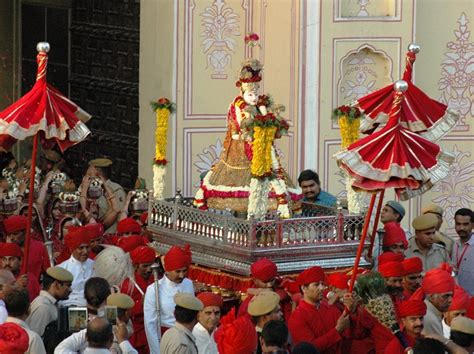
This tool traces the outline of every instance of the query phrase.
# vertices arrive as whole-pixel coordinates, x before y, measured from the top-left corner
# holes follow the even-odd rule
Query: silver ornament
[[[416,54],[421,50],[421,46],[419,44],[415,43],[410,43],[408,47],[408,51]]]
[[[38,52],[41,52],[48,53],[50,50],[50,44],[47,42],[38,42],[36,48]]]
[[[394,83],[394,88],[395,90],[400,92],[404,92],[408,89],[408,85],[406,81],[402,80],[399,80]]]

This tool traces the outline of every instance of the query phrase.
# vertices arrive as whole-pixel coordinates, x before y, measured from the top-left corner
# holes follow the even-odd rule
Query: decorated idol
[[[228,107],[227,124],[228,128],[222,153],[219,160],[204,177],[195,198],[195,204],[202,209],[210,208],[223,210],[228,209],[241,213],[247,213],[247,218],[263,219],[269,210],[277,210],[282,218],[289,218],[294,207],[301,196],[301,189],[295,188],[282,167],[279,156],[273,141],[286,133],[288,129],[288,123],[279,115],[285,107],[274,104],[268,96],[259,94],[262,69],[262,65],[257,59],[248,59],[242,65],[236,86],[240,89],[239,94]]]

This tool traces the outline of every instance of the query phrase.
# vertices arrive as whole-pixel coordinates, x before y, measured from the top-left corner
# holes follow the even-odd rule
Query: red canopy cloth
[[[353,143],[346,149],[335,154],[339,166],[345,170],[353,180],[352,186],[356,189],[368,191],[376,191],[388,188],[394,188],[401,199],[405,200],[422,193],[431,188],[433,184],[447,176],[449,172],[449,166],[454,160],[453,156],[443,152],[438,145],[411,131],[404,126],[401,115],[405,99],[403,90],[406,89],[406,82],[398,81],[393,85],[399,89],[393,96],[392,107],[390,111],[390,117],[385,127],[380,130]]]
[[[459,114],[451,110],[444,104],[432,99],[411,82],[413,67],[419,47],[410,45],[409,50],[406,55],[406,68],[402,79],[408,83],[408,88],[405,93],[405,98],[401,103],[401,108],[399,121],[401,125],[411,131],[419,134],[429,140],[434,141],[438,140],[450,131],[456,124],[459,118]],[[392,84],[391,84],[357,100],[357,104],[367,117],[361,122],[360,132],[367,134],[371,134],[379,125],[387,122],[394,98],[396,94]]]
[[[88,121],[91,116],[63,95],[46,81],[46,76],[49,46],[47,49],[39,52],[37,56],[38,70],[35,84],[31,90],[16,102],[0,113],[0,147],[6,150],[11,149],[15,142],[40,133],[44,144],[50,148],[56,142],[62,151],[84,140],[91,133],[84,122]]]

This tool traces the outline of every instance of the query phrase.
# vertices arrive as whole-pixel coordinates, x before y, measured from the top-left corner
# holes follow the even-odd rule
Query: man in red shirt
[[[401,326],[409,348],[414,346],[417,338],[421,338],[421,333],[423,330],[423,321],[427,310],[427,306],[423,301],[417,300],[406,300],[400,304],[399,308],[401,319]],[[385,350],[385,353],[396,354],[403,354],[407,352],[398,338],[394,338],[388,345]]]
[[[402,283],[404,288],[403,293],[403,297],[408,300],[416,290],[421,287],[421,283],[423,278],[422,274],[423,270],[423,265],[421,259],[418,257],[412,257],[403,260],[402,264],[405,272]]]
[[[144,326],[143,302],[143,298],[148,285],[152,284],[154,280],[152,273],[151,266],[156,258],[156,254],[155,250],[147,246],[139,246],[129,253],[135,269],[134,277],[135,283],[128,279],[123,282],[121,288],[121,292],[129,295],[134,300],[135,304],[132,311],[133,334],[130,338],[130,341],[133,347],[137,349],[141,353],[149,353],[149,349]]]
[[[30,302],[34,300],[38,296],[41,289],[37,278],[31,273],[21,274],[21,265],[23,253],[20,247],[15,243],[0,243],[0,250],[1,268],[7,270],[11,271],[15,277],[17,286],[27,289],[29,294]]]
[[[341,354],[342,336],[343,331],[350,327],[350,320],[349,315],[341,312],[333,305],[329,305],[324,298],[323,293],[326,288],[325,281],[325,275],[322,268],[317,266],[304,270],[297,278],[297,282],[303,295],[303,299],[299,302],[298,306],[291,315],[289,320],[288,325],[294,344],[302,342],[309,342],[315,346],[323,354]]]
[[[34,239],[30,238],[29,252],[27,270],[33,274],[38,281],[42,272],[46,271],[50,266],[49,255],[43,243]],[[25,241],[27,222],[27,217],[19,215],[14,215],[3,221],[6,234],[6,243],[14,243],[18,245],[24,254]]]

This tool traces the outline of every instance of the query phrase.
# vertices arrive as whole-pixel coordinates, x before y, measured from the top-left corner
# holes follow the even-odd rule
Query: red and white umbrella
[[[82,141],[89,135],[90,131],[85,124],[92,116],[84,111],[47,82],[46,78],[48,58],[50,46],[48,42],[41,42],[37,44],[38,53],[37,58],[38,67],[35,85],[31,90],[16,102],[0,113],[0,147],[8,151],[19,140],[23,140],[29,137],[34,136],[33,144],[28,206],[28,218],[25,245],[25,254],[21,271],[25,272],[28,261],[31,226],[31,221],[34,190],[34,179],[38,137],[42,138],[42,143],[49,148],[56,143],[62,151]]]
[[[417,44],[410,44],[406,57],[406,67],[402,78],[409,86],[404,94],[404,98],[401,103],[400,122],[403,126],[411,131],[419,134],[432,141],[437,141],[450,131],[456,124],[459,119],[459,114],[451,110],[444,104],[430,98],[414,84],[412,82],[413,65],[420,48]],[[370,134],[380,125],[387,123],[394,98],[396,94],[392,84],[387,86],[357,100],[356,103],[367,117],[361,124],[360,132]]]

